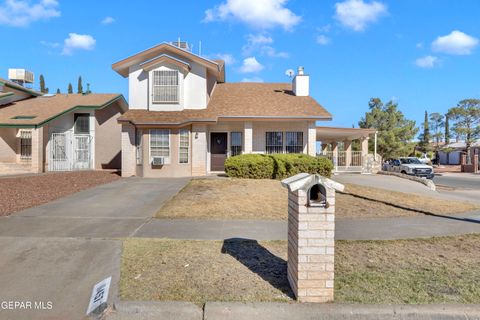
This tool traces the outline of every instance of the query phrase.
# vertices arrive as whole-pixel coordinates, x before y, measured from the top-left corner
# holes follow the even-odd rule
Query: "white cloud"
[[[264,66],[260,63],[257,61],[255,57],[249,57],[245,59],[244,58],[243,63],[239,70],[242,73],[252,73],[259,72],[264,69]]]
[[[261,29],[268,29],[278,26],[282,27],[286,30],[290,30],[301,21],[301,17],[295,14],[285,6],[288,0],[227,0],[219,5],[205,11],[205,15],[204,22],[221,21],[228,21],[233,20],[240,21],[251,27]]]
[[[252,77],[250,78],[244,78],[240,81],[243,82],[251,82],[262,83],[265,81],[262,78],[258,77]]]
[[[427,55],[427,56],[416,59],[415,63],[418,67],[423,68],[433,68],[438,65],[440,61],[438,57]]]
[[[64,45],[62,53],[64,55],[71,55],[76,50],[93,50],[97,41],[90,35],[85,35],[74,33],[69,33],[69,37],[64,40]]]
[[[266,34],[256,34],[258,35],[249,34],[247,37],[247,44],[242,47],[242,54],[245,56],[251,55],[256,52],[258,52],[262,55],[275,58],[289,58],[289,53],[281,51],[278,51],[273,47],[271,45],[274,41],[272,37]]]
[[[55,0],[42,0],[32,5],[29,1],[17,0],[6,0],[3,5],[0,6],[0,25],[5,25],[17,27],[25,27],[36,21],[43,20],[47,20],[51,18],[58,17],[62,14],[57,8],[59,3]]]
[[[50,42],[42,40],[43,41],[40,41],[41,44],[47,47],[53,48],[57,48],[60,47],[60,43],[56,42]]]
[[[425,46],[424,45],[423,42],[420,42],[416,44],[416,48],[421,49]]]
[[[329,33],[331,29],[331,25],[329,24],[322,26],[317,28],[317,32],[318,31],[321,33]]]
[[[477,38],[473,37],[462,32],[457,30],[453,30],[450,34],[443,36],[439,36],[432,44],[432,50],[436,52],[441,52],[454,55],[467,55],[471,54],[474,48],[478,45],[479,41]]]
[[[226,65],[231,65],[235,63],[236,61],[232,54],[228,54],[219,53],[215,54],[208,56],[213,59],[220,59],[224,61]]]
[[[101,22],[101,24],[106,25],[114,23],[116,21],[113,17],[109,16],[105,17]]]
[[[335,18],[344,26],[355,31],[361,31],[365,30],[368,24],[376,22],[380,17],[388,13],[387,6],[381,2],[373,1],[368,3],[363,0],[346,0],[335,4],[336,10]]]
[[[330,43],[330,39],[327,36],[323,35],[319,35],[318,37],[317,35],[316,42],[321,45],[326,45]]]

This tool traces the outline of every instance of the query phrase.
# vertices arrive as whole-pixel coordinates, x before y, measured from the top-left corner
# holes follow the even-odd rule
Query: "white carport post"
[[[377,161],[377,135],[378,131],[375,131],[374,140],[374,160]]]

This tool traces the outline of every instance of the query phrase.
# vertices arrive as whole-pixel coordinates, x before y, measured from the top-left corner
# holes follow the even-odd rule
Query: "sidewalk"
[[[253,319],[270,320],[311,320],[350,319],[354,320],[361,319],[403,319],[434,320],[438,319],[447,320],[460,319],[465,320],[480,319],[480,305],[372,305],[330,304],[271,303],[207,302],[204,306],[203,313],[200,307],[188,302],[121,302],[116,305],[116,310],[106,316],[106,320],[144,320],[157,319],[168,320],[173,319],[200,320],[206,319],[211,320],[249,320]]]
[[[480,211],[448,216],[419,215],[414,217],[379,218],[371,219],[337,219],[335,240],[388,240],[421,238],[459,235],[473,233],[480,233]],[[133,236],[143,238],[162,238],[196,240],[221,240],[231,238],[244,238],[260,240],[287,240],[287,221],[243,220],[206,220],[184,219],[152,219],[139,229]]]

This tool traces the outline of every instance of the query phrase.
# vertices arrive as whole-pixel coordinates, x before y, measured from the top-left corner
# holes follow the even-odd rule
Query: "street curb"
[[[378,171],[377,174],[393,176],[417,182],[422,184],[426,186],[432,190],[432,191],[436,191],[436,187],[433,181],[425,178],[421,178],[395,172],[382,171]]]
[[[447,320],[460,319],[467,320],[480,319],[480,305],[452,305],[448,304],[442,305],[373,305],[351,304],[311,304],[289,303],[235,303],[209,302],[205,304],[204,313],[204,319],[207,320],[249,320],[253,319],[270,320],[331,320],[335,319],[350,320],[379,319],[411,320],[415,319],[422,320]]]
[[[203,309],[191,302],[171,301],[121,301],[114,304],[113,308],[106,312],[101,319],[110,320],[151,320],[155,319],[170,320],[175,320],[179,319],[186,320],[199,320],[203,319]]]

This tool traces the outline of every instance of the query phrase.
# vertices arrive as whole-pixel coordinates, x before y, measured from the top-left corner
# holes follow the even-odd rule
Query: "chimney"
[[[301,65],[298,69],[297,75],[294,78],[292,82],[292,87],[293,91],[296,96],[309,96],[309,76],[304,74],[304,69]]]

